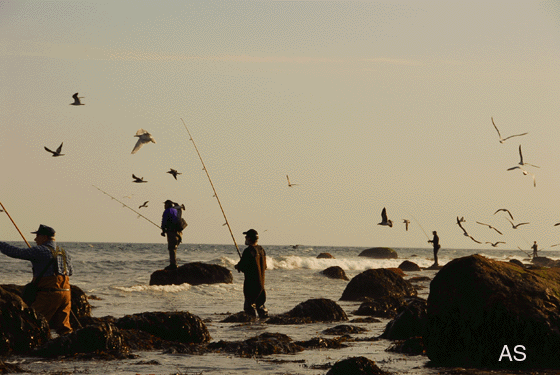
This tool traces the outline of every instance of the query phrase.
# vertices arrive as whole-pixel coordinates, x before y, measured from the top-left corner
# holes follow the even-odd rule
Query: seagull
[[[384,207],[381,214],[382,218],[382,219],[381,223],[376,224],[379,225],[380,225],[392,227],[392,221],[387,219],[386,208]]]
[[[132,178],[135,180],[132,182],[137,183],[145,183],[149,181],[145,181],[144,182],[143,177],[139,178],[137,177],[133,174],[132,173]]]
[[[463,218],[465,217],[461,217],[461,218],[457,220],[460,222],[465,222],[467,221]]]
[[[139,209],[143,207],[147,207],[146,208],[148,207],[147,204],[149,201],[145,201],[142,205],[139,206]]]
[[[505,242],[499,241],[494,243],[490,242],[486,242],[484,243],[491,244],[492,247],[497,247],[497,245],[501,243],[504,244],[505,244]]]
[[[177,180],[177,175],[183,174],[174,169],[170,168],[170,171],[169,171],[165,173],[169,173],[172,174],[175,179]]]
[[[497,211],[494,214],[494,215],[499,212],[502,211],[507,212],[513,221],[514,219],[510,211],[507,209],[502,208],[502,209],[495,210]]]
[[[410,221],[406,219],[403,219],[403,223],[405,223],[406,231],[408,231],[408,227],[410,223]]]
[[[459,219],[459,217],[457,217],[457,223],[459,226],[463,231],[465,236],[469,237],[469,235],[466,230],[465,230],[461,224],[462,221],[464,221],[464,218]]]
[[[81,103],[80,98],[85,98],[83,97],[78,97],[78,93],[76,93],[72,96],[74,100],[74,102],[69,104],[72,105],[77,106],[82,105],[86,105]]]
[[[520,167],[521,166],[528,165],[531,166],[538,168],[540,168],[540,167],[528,163],[524,163],[521,149],[521,145],[519,145],[519,149],[520,161],[518,164],[521,165],[519,166],[515,166],[515,167],[508,168],[508,170],[521,169],[526,176],[527,172],[527,171]]]
[[[560,225],[560,221],[559,223],[554,224],[554,226],[556,226]]]
[[[286,175],[288,183],[289,188],[290,187],[300,185],[298,184],[292,184],[289,179],[288,175]]]
[[[555,244],[550,246],[551,247],[559,246],[560,244],[559,242],[559,244]]]
[[[62,147],[63,145],[63,141],[59,147],[58,147],[56,151],[53,151],[49,149],[46,147],[44,147],[46,151],[47,151],[53,154],[52,156],[55,157],[62,156],[66,154],[61,154]]]
[[[525,222],[514,225],[512,221],[506,218],[511,224],[513,229],[518,229],[516,228],[522,225],[529,224],[529,222]]]
[[[527,134],[529,133],[524,133],[510,136],[505,138],[502,138],[500,133],[498,129],[493,120],[493,117],[491,117],[492,122],[495,128],[498,133],[500,140],[499,138],[499,142],[503,144],[507,139],[518,136],[522,136]]]
[[[124,196],[122,197],[125,198],[131,199],[134,194],[130,194],[132,195]]]
[[[492,226],[488,224],[482,223],[477,221],[476,223],[487,226],[491,229],[493,229],[501,235],[503,234],[503,233],[499,231],[499,230]]]
[[[139,138],[134,148],[131,153],[134,154],[145,144],[151,142],[156,143],[155,139],[154,139],[150,133],[145,130],[141,128],[142,129],[139,129],[134,137],[139,137]]]

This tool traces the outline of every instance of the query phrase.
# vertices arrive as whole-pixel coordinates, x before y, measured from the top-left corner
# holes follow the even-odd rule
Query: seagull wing
[[[55,152],[46,147],[44,147],[45,150],[53,154],[55,154]]]
[[[144,144],[144,143],[142,139],[143,138],[139,138],[133,150],[132,150],[131,154],[135,154]]]
[[[503,141],[504,141],[510,138],[518,136],[522,136],[528,134],[528,132],[525,133],[514,135],[509,136],[503,139]]]
[[[471,236],[468,237],[473,240],[475,242],[481,244],[481,243],[482,242],[478,241]]]
[[[503,141],[503,140],[499,131],[493,120],[493,117],[491,117],[492,123],[494,126],[498,134],[501,141]]]
[[[63,141],[59,147],[58,147],[56,151],[57,153],[61,153],[62,148],[63,144]]]
[[[519,152],[520,158],[520,162],[519,164],[523,165],[523,158],[521,149],[521,145],[519,145]]]
[[[386,208],[384,207],[381,214],[382,218],[382,223],[387,223],[388,219],[387,220]]]
[[[138,137],[144,134],[149,133],[147,131],[141,128],[136,132],[135,136],[139,136]]]

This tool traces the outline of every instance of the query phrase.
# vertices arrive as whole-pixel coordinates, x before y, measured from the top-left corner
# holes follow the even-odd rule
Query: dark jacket
[[[237,269],[245,274],[244,289],[244,293],[260,293],[260,291],[264,290],[265,278],[265,271],[267,267],[266,260],[266,254],[263,248],[258,245],[246,247],[243,253],[241,259],[237,265]]]

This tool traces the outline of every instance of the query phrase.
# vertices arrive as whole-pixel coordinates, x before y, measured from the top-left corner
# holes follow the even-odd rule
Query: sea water
[[[380,336],[389,320],[384,318],[378,323],[359,323],[339,322],[298,325],[281,325],[225,323],[220,322],[229,315],[241,311],[243,306],[243,274],[233,269],[239,258],[234,245],[180,244],[177,254],[178,263],[201,262],[224,266],[233,272],[233,284],[149,286],[150,274],[168,265],[167,244],[75,243],[58,243],[71,254],[74,268],[71,283],[79,287],[90,297],[93,317],[111,316],[118,318],[130,314],[152,311],[187,311],[198,316],[205,321],[213,341],[234,341],[247,339],[265,332],[286,334],[295,341],[308,340],[315,337],[335,338],[321,333],[326,329],[342,324],[351,324],[367,329],[364,333],[350,335],[355,338],[367,338]],[[446,369],[425,367],[429,360],[426,356],[409,356],[384,351],[393,343],[388,340],[371,341],[349,342],[347,348],[335,349],[306,350],[294,355],[274,355],[250,358],[240,358],[230,354],[165,354],[161,351],[133,351],[138,357],[133,359],[105,361],[47,360],[28,357],[10,357],[7,362],[16,363],[28,371],[35,373],[96,374],[326,374],[329,365],[347,357],[364,356],[375,361],[381,369],[400,374],[442,374]],[[325,278],[320,272],[330,266],[340,266],[350,279],[365,270],[375,268],[398,267],[405,259],[427,268],[434,262],[431,248],[394,248],[399,255],[398,259],[374,259],[357,256],[366,248],[349,247],[300,246],[269,246],[263,244],[267,257],[266,285],[267,297],[266,305],[271,315],[287,312],[300,303],[315,298],[326,298],[337,302],[352,320],[360,302],[339,301],[348,281]],[[455,258],[479,253],[492,259],[508,261],[515,258],[528,263],[527,256],[518,250],[499,250],[449,249],[442,248],[438,253],[441,266]],[[0,263],[0,284],[14,284],[23,285],[31,279],[30,262],[4,257]],[[434,277],[435,271],[424,270],[417,272],[407,272],[406,278],[417,276]],[[429,281],[420,283],[419,296],[427,299],[429,292]],[[540,255],[560,260],[560,251],[547,251]],[[335,259],[317,259],[319,253],[330,253]],[[24,243],[12,242],[14,246],[27,247]]]

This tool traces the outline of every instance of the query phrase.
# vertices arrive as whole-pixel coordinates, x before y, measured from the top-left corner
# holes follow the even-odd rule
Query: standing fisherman
[[[538,256],[538,246],[536,241],[534,241],[534,243],[532,247],[531,248],[533,251],[533,258],[537,258]]]
[[[436,266],[440,265],[438,263],[438,259],[437,254],[441,246],[440,246],[439,242],[439,238],[436,231],[433,231],[433,239],[428,241],[428,242],[433,244],[434,260],[434,265]]]
[[[244,251],[240,261],[235,267],[239,271],[243,272],[245,276],[243,290],[245,299],[244,304],[244,311],[252,317],[256,317],[257,313],[260,318],[264,318],[268,317],[268,312],[264,305],[266,298],[266,292],[264,288],[265,280],[265,271],[267,267],[266,262],[266,254],[263,248],[257,244],[258,240],[258,234],[256,230],[252,229],[242,233],[245,234],[245,243],[248,247]]]
[[[30,306],[46,318],[51,328],[55,329],[59,335],[71,333],[72,329],[70,324],[71,302],[71,292],[69,278],[73,272],[70,256],[66,251],[55,244],[55,229],[41,224],[38,230],[31,233],[36,234],[35,242],[38,246],[22,249],[12,246],[4,242],[0,242],[0,252],[10,257],[28,260],[32,262],[34,280],[40,277],[38,284],[38,291],[36,299]]]
[[[182,241],[182,235],[181,214],[180,210],[185,206],[180,206],[170,200],[166,200],[164,203],[165,210],[163,214],[161,227],[162,231],[161,236],[167,236],[168,249],[170,260],[170,265],[165,268],[165,270],[176,270],[177,268],[176,251],[178,246]]]

